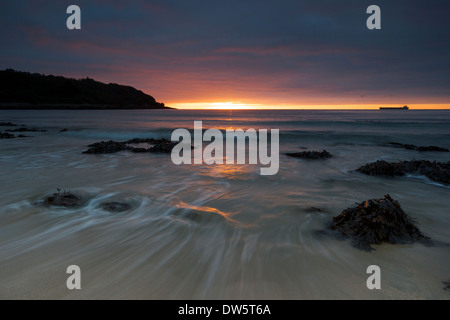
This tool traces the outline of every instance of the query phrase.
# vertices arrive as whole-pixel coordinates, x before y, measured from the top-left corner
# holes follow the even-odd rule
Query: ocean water
[[[0,166],[2,182],[0,188],[0,298],[125,299],[450,299],[450,292],[444,290],[442,282],[450,280],[450,188],[419,176],[388,178],[366,176],[353,171],[363,164],[381,159],[392,161],[419,159],[450,161],[450,153],[420,152],[385,146],[389,142],[450,147],[450,111],[247,111],[120,110],[114,111],[0,111],[0,122],[8,121],[48,131],[24,133],[33,137],[0,141]],[[174,165],[167,154],[134,154],[126,152],[106,155],[82,155],[89,143],[112,139],[118,141],[139,137],[169,138],[175,128],[193,128],[193,120],[202,120],[204,128],[280,129],[280,169],[276,176],[260,176],[260,165]],[[367,199],[380,198],[389,193],[418,224],[419,228],[436,242],[436,246],[378,244],[371,253],[355,249],[350,243],[322,233],[333,218],[343,210]],[[39,207],[38,201],[55,192],[57,188],[81,194],[85,202],[79,209]],[[309,161],[287,157],[284,153],[325,149],[333,154],[333,158],[322,161]],[[66,267],[78,264],[82,274],[82,289],[71,291],[66,288]],[[381,269],[381,290],[368,290],[366,268],[377,264]],[[98,207],[104,201],[126,201],[133,208],[123,213],[110,213]]]

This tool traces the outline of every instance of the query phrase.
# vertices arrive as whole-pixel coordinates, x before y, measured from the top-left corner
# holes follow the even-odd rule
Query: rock
[[[165,139],[155,139],[151,138],[147,139],[141,139],[137,138],[124,142],[119,142],[111,141],[95,143],[88,146],[90,148],[82,153],[87,154],[99,154],[114,153],[122,151],[130,151],[134,153],[170,153],[174,146],[178,143]],[[147,143],[153,145],[146,148],[138,147],[134,147],[129,144],[138,144],[140,143]]]
[[[0,139],[12,139],[16,137],[12,134],[8,133],[4,133],[0,132]]]
[[[324,159],[331,158],[332,156],[330,153],[325,150],[324,150],[320,152],[316,151],[308,151],[293,153],[288,153],[286,154],[287,156],[299,158],[313,160]]]
[[[405,213],[398,202],[392,199],[390,195],[385,195],[384,199],[374,199],[365,201],[359,204],[354,208],[345,209],[339,216],[334,217],[330,228],[336,231],[345,238],[352,238],[354,246],[360,249],[370,251],[374,249],[370,245],[383,243],[398,244],[412,243],[416,241],[426,241],[430,240],[414,225],[414,220]]]
[[[202,222],[203,218],[203,217],[200,213],[194,212],[189,212],[185,217],[190,220],[196,222]]]
[[[66,132],[69,130],[66,128],[62,129],[61,128],[60,132]]]
[[[126,150],[128,150],[128,145],[124,142],[116,142],[111,140],[109,141],[103,141],[89,145],[88,144],[89,149],[83,152],[83,154],[105,154],[114,153]]]
[[[178,144],[177,142],[173,142],[165,139],[161,139],[151,148],[150,149],[151,151],[149,152],[160,153],[171,153],[173,148]]]
[[[450,280],[446,282],[443,282],[444,286],[445,284],[444,290],[450,291]]]
[[[308,207],[310,208],[305,208],[303,211],[307,213],[312,213],[325,212],[325,210],[315,207]]]
[[[116,213],[127,211],[131,209],[132,207],[131,205],[127,203],[115,202],[103,202],[105,203],[101,203],[100,206],[103,210],[111,212]]]
[[[423,147],[425,146],[421,146],[417,148],[418,151],[435,152],[449,152],[449,149],[439,147],[435,146],[429,146]]]
[[[408,144],[403,144],[395,142],[391,142],[387,144],[390,146],[400,147],[409,150],[414,150],[424,152],[449,152],[449,149],[439,147],[435,146],[421,146],[419,147],[414,145]]]
[[[0,122],[0,126],[16,126],[18,125],[10,122]]]
[[[405,174],[402,166],[397,163],[390,163],[383,160],[379,160],[373,163],[367,164],[357,169],[356,171],[363,173],[367,175],[378,176],[401,176]]]
[[[27,128],[21,127],[21,128],[5,130],[8,132],[47,132],[47,130],[41,129],[31,128]]]
[[[406,174],[417,174],[425,176],[434,181],[446,184],[450,184],[450,162],[443,163],[435,161],[431,162],[427,160],[419,160],[396,162],[390,163],[384,160],[380,160],[373,163],[367,164],[357,169],[358,172],[374,176],[402,176]]]
[[[175,145],[178,143],[162,138],[164,139],[143,138],[145,139],[137,138],[136,138],[131,140],[127,141],[128,144],[133,144],[146,143],[151,144],[154,146],[147,148],[135,148],[131,147],[131,151],[135,153],[153,152],[154,153],[170,153]]]
[[[69,191],[60,192],[58,188],[58,192],[53,194],[53,195],[45,198],[44,202],[49,205],[53,206],[68,207],[77,207],[81,205],[81,198],[73,194]]]
[[[0,132],[0,139],[6,139],[23,138],[31,137],[29,136],[23,135],[21,134],[17,136],[16,136],[13,134],[8,133],[4,133]]]

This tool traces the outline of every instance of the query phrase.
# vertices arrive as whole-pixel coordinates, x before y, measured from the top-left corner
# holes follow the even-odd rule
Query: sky
[[[450,2],[446,0],[373,0],[166,0],[159,1],[131,0],[127,1],[103,0],[42,1],[0,0],[0,32],[1,50],[0,69],[12,68],[17,70],[79,78],[89,77],[102,82],[130,85],[147,93],[169,106],[184,108],[376,108],[380,106],[409,106],[413,108],[450,108]],[[366,27],[367,7],[374,3],[381,8],[381,30],[370,30]],[[66,28],[67,6],[75,4],[81,8],[81,30],[70,30]]]

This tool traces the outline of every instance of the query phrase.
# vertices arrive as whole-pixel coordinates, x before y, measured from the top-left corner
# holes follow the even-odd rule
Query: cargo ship
[[[405,106],[401,107],[380,107],[380,110],[409,110],[409,107],[408,106]]]

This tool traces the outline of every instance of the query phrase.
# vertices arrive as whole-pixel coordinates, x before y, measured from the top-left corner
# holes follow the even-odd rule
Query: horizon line
[[[262,104],[233,102],[202,102],[194,103],[190,102],[188,103],[169,103],[165,105],[178,110],[380,110],[381,107],[390,108],[400,108],[406,105],[389,103],[390,104],[373,104],[375,103],[367,104],[310,104],[306,105],[282,104],[278,107],[270,104]],[[450,110],[450,103],[430,103],[426,104],[422,103],[416,104],[408,104],[409,110]]]

